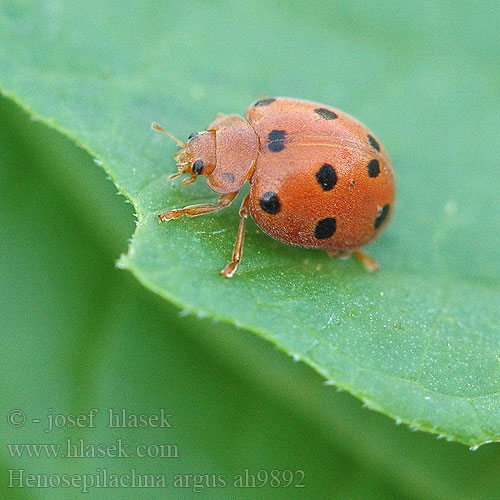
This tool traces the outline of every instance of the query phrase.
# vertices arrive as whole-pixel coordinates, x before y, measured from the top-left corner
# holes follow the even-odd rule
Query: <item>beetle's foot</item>
[[[226,278],[231,278],[234,274],[237,268],[238,264],[238,262],[231,261],[231,262],[227,264],[223,270],[221,270],[220,274]]]
[[[165,222],[174,219],[178,218],[184,215],[184,211],[182,209],[180,210],[172,210],[163,212],[158,215],[160,221]]]

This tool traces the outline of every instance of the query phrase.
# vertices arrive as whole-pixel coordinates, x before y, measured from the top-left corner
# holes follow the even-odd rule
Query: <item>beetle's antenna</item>
[[[186,144],[178,139],[169,132],[167,131],[157,123],[153,122],[151,126],[152,129],[159,131],[165,134],[176,142],[178,146],[182,148],[186,148]]]

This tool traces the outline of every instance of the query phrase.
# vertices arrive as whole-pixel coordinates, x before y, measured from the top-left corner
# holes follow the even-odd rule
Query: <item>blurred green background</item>
[[[9,100],[0,100],[0,240],[1,414],[0,497],[8,499],[69,499],[192,498],[237,499],[241,498],[374,499],[500,499],[500,446],[491,444],[474,451],[394,424],[390,419],[362,408],[359,401],[324,384],[322,378],[302,363],[297,363],[251,333],[205,319],[189,316],[141,287],[129,273],[117,269],[114,264],[134,231],[133,211],[90,157],[63,136],[34,121]],[[334,92],[371,117],[375,131],[382,129],[388,139],[396,137],[384,117],[396,114],[403,101],[413,96],[404,94],[405,85],[394,83],[392,108],[364,96],[364,91],[390,70],[387,62],[424,61],[402,71],[423,100],[428,95],[428,109],[439,109],[421,132],[412,120],[417,104],[406,107],[404,120],[413,145],[420,144],[418,165],[430,161],[444,136],[456,138],[462,110],[449,102],[440,107],[443,94],[451,100],[457,87],[465,109],[475,108],[475,118],[494,115],[490,70],[495,61],[495,2],[455,2],[425,2],[426,26],[420,29],[421,2],[401,2],[386,21],[387,2],[371,2],[362,17],[350,2],[337,2],[351,24],[335,19],[343,54],[355,56],[360,46],[364,47],[365,65],[352,65],[348,59],[338,60],[338,73],[354,70],[359,87],[337,87]],[[326,29],[320,3],[283,2],[274,6],[274,17],[282,4],[281,47],[267,47],[255,30],[255,51],[276,51],[275,65],[282,66],[271,86],[308,97],[313,86],[329,90],[309,76],[318,62],[329,62],[320,37],[305,50],[293,34],[304,22]],[[58,458],[15,456],[7,444],[66,443],[66,439],[111,445],[121,439],[129,445],[177,445],[179,458],[138,457]],[[79,488],[9,488],[9,474],[18,475],[21,468],[25,474],[98,474],[105,469],[111,474],[163,474],[167,479],[166,489],[92,488],[84,495]],[[245,74],[227,75],[223,83],[215,72],[206,85],[222,91],[211,99],[225,102],[224,89],[232,89],[232,102],[266,87],[269,58],[258,60]],[[304,471],[304,487],[232,488],[233,477],[247,469],[251,472],[278,470]],[[483,57],[477,64],[481,92],[476,94],[468,74],[462,73],[460,81],[449,81],[446,74],[426,75],[424,58],[430,59],[433,65],[472,57],[480,46]],[[105,422],[108,408],[133,414],[167,412],[172,428],[109,429]],[[100,409],[96,428],[63,428],[44,433],[48,415],[87,414],[92,407]],[[319,60],[309,59],[302,74],[289,75],[280,54],[291,51],[316,50]],[[222,23],[205,27],[206,34],[217,27],[215,48],[206,56],[218,60],[217,46],[230,50],[236,28],[228,26],[228,39]],[[473,253],[468,269],[453,269],[454,273],[497,272],[496,262]],[[384,40],[384,22],[392,31],[392,59],[370,51],[370,42]],[[212,116],[214,105],[198,108],[176,125],[180,130]],[[267,14],[264,1],[259,12],[240,1],[241,14],[251,16],[254,25]],[[5,418],[11,410],[23,410],[27,424],[15,429]],[[474,154],[466,143],[461,151],[449,150],[441,160],[446,167],[454,157]],[[491,136],[470,129],[475,145],[490,143],[497,130],[487,129]],[[226,487],[207,487],[214,482],[188,475],[225,475]],[[397,164],[408,160],[408,146],[393,142]],[[185,93],[200,101],[196,85],[184,90],[181,77],[172,93]],[[187,24],[196,11],[178,3],[173,7]],[[406,24],[402,42],[413,32],[412,44],[398,43],[398,19]],[[406,215],[418,204],[419,192],[410,192]],[[185,54],[199,51],[198,41],[178,47]],[[450,42],[459,27],[464,41],[459,49]],[[175,474],[186,475],[184,488],[173,488]],[[440,188],[431,184],[427,192],[440,201]],[[461,17],[461,5],[475,14],[467,20]],[[249,43],[243,56],[255,58],[253,46]],[[421,266],[426,257],[423,253],[410,265]],[[22,2],[6,2],[13,13]],[[366,28],[366,39],[350,36]],[[110,48],[110,64],[121,62]],[[251,90],[240,85],[252,76]],[[371,11],[379,24],[372,32]],[[425,238],[424,224],[415,229]],[[455,122],[457,129],[442,126]],[[287,8],[294,9],[293,22]],[[494,182],[485,191],[494,192]]]

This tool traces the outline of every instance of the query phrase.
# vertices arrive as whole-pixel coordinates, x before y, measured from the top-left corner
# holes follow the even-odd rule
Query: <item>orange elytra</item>
[[[253,103],[245,111],[246,120],[240,116],[219,114],[205,131],[191,134],[185,144],[154,123],[153,128],[169,135],[181,147],[175,156],[178,172],[169,178],[174,178],[184,173],[190,174],[181,184],[193,183],[199,175],[207,175],[207,186],[220,195],[217,204],[193,205],[164,212],[158,215],[163,222],[186,215],[195,216],[219,210],[231,204],[244,183],[249,180],[250,188],[240,207],[240,222],[232,259],[220,273],[227,278],[233,275],[241,259],[246,218],[250,214],[258,226],[270,236],[282,242],[303,247],[324,249],[331,257],[346,257],[353,253],[368,271],[378,270],[377,262],[360,249],[379,235],[392,215],[395,192],[395,179],[390,160],[384,148],[371,131],[351,116],[337,109],[310,101],[287,98],[268,98]]]

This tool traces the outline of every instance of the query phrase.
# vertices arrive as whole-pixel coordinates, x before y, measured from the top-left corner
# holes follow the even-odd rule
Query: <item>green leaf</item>
[[[135,2],[49,4],[33,1],[29,10],[12,0],[0,9],[0,82],[4,93],[81,144],[101,162],[121,192],[133,202],[139,221],[129,252],[119,263],[133,272],[144,285],[188,311],[227,321],[259,334],[289,354],[308,363],[330,381],[360,397],[368,406],[403,422],[473,446],[500,439],[500,266],[498,258],[500,227],[498,176],[498,67],[494,54],[500,10],[492,2],[420,5],[413,2],[311,2],[292,6],[287,2],[190,2],[190,6],[147,2],[138,7]],[[149,130],[150,121],[157,120],[179,137],[204,128],[216,112],[240,112],[260,93],[308,98],[339,107],[367,123],[382,140],[393,160],[399,185],[396,215],[386,233],[368,249],[381,263],[381,273],[368,276],[356,262],[331,261],[324,253],[278,244],[249,223],[243,262],[233,280],[223,280],[218,273],[230,257],[238,222],[237,203],[221,213],[159,225],[156,213],[214,197],[203,185],[180,187],[165,180],[175,169],[171,155],[176,148]]]
[[[0,476],[0,497],[27,500],[49,492],[46,488],[8,488],[8,470],[24,469],[26,473],[91,474],[105,467],[109,473],[128,473],[133,467],[139,474],[163,472],[167,479],[166,498],[199,498],[190,488],[171,488],[174,474],[205,474],[213,471],[229,478],[247,468],[251,471],[296,468],[306,471],[306,489],[260,487],[258,498],[326,498],[376,500],[391,498],[432,500],[437,490],[443,500],[495,499],[500,486],[497,468],[498,447],[483,447],[475,453],[456,443],[444,443],[422,433],[411,433],[382,416],[362,410],[357,400],[322,384],[321,378],[304,364],[295,363],[254,334],[207,319],[178,316],[178,309],[149,293],[127,274],[113,268],[112,257],[123,248],[132,228],[131,207],[124,204],[89,157],[58,134],[39,123],[33,123],[14,105],[0,99],[0,156],[1,160],[0,240],[7,248],[0,260],[0,313],[3,339],[0,378],[3,410],[23,409],[29,418],[41,417],[41,423],[12,429],[5,418],[0,419],[0,462],[7,472]],[[180,459],[148,458],[77,458],[11,457],[6,444],[27,443],[51,443],[65,446],[67,438],[92,444],[114,444],[119,437],[126,443],[178,444]],[[174,416],[173,427],[163,432],[156,428],[118,429],[106,427],[107,408],[126,408],[133,413],[156,412],[162,407]],[[63,428],[45,434],[49,409],[55,414],[86,415],[91,407],[101,410],[95,428]],[[205,498],[255,498],[255,490],[227,487],[205,489]],[[85,498],[130,498],[130,488],[91,488]],[[49,497],[74,500],[78,488],[51,488]],[[137,497],[158,498],[158,489],[133,490]]]

